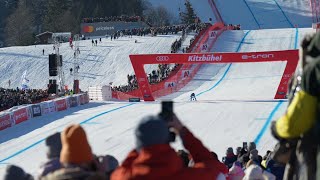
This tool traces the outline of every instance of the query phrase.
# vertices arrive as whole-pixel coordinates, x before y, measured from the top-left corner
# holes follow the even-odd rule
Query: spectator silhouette
[[[221,174],[217,168],[219,161],[215,160],[210,153],[197,138],[195,138],[191,132],[185,127],[181,123],[175,115],[173,121],[169,124],[180,136],[186,149],[189,151],[194,161],[194,167],[190,168],[185,167],[181,159],[174,150],[169,146],[169,130],[166,121],[157,116],[149,116],[142,119],[135,131],[136,139],[136,148],[131,151],[120,167],[115,170],[111,177],[111,180],[140,179],[200,179],[204,180],[209,179],[216,179],[219,174]]]

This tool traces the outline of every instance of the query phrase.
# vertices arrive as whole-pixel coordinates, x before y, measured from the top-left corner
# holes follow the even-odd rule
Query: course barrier
[[[89,98],[88,94],[79,94],[71,96],[70,96],[57,99],[43,102],[37,104],[27,105],[19,107],[15,107],[3,112],[1,112],[0,117],[0,131],[9,128],[13,126],[24,122],[32,118],[43,116],[53,113],[66,110],[70,108],[75,107],[89,103]]]
[[[181,68],[177,68],[177,72],[173,73],[165,80],[157,84],[150,85],[150,89],[156,98],[171,94],[178,91],[191,81],[201,66],[201,64],[183,64]],[[193,52],[206,52],[211,49],[218,38],[226,29],[223,23],[217,23],[201,31],[190,47],[188,53]],[[123,100],[128,100],[131,98],[139,98],[143,99],[140,88],[139,89],[126,93],[115,91],[112,92],[112,97],[116,99]],[[144,80],[148,83],[148,78]],[[160,64],[162,63],[157,63]]]

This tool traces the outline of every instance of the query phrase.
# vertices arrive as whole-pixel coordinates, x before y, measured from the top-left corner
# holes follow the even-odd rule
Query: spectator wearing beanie
[[[245,175],[240,162],[239,161],[235,161],[237,162],[234,162],[232,166],[229,170],[229,174],[228,179],[231,180],[242,180],[242,179],[244,176]]]
[[[216,179],[219,174],[221,174],[216,167],[219,162],[213,158],[209,150],[203,146],[203,144],[196,138],[193,135],[187,128],[183,126],[176,116],[174,116],[173,121],[169,123],[170,127],[176,130],[177,134],[179,134],[183,142],[184,146],[190,153],[193,158],[195,165],[191,168],[186,168],[181,159],[177,154],[174,149],[171,148],[169,144],[169,132],[168,125],[164,120],[157,116],[149,116],[142,119],[135,131],[136,141],[136,149],[131,151],[120,167],[115,170],[111,177],[111,180],[143,179],[150,179],[155,180],[159,179],[174,180],[178,179],[189,180],[194,179],[209,180]]]
[[[254,164],[249,165],[245,171],[245,175],[243,179],[244,180],[276,180],[276,177],[272,174],[266,171],[265,171],[259,166],[253,163]]]
[[[5,180],[34,180],[34,179],[31,175],[27,173],[21,168],[17,166],[13,165],[10,165],[6,167],[6,170],[4,175],[0,179]]]
[[[230,169],[235,161],[237,160],[237,156],[233,153],[233,148],[231,147],[229,147],[226,152],[226,155],[227,156],[223,157],[222,162]]]
[[[107,156],[99,156],[98,158],[100,165],[100,167],[99,167],[101,171],[105,173],[107,180],[109,180],[111,175],[115,169],[119,166],[119,162],[118,161],[115,157],[110,155],[105,155]]]
[[[60,159],[60,153],[62,148],[61,137],[61,133],[56,133],[46,138],[45,143],[47,147],[47,158],[50,160],[44,164],[40,167],[40,178],[61,168]]]
[[[86,134],[83,128],[79,125],[71,125],[65,129],[62,133],[61,137],[62,145],[62,149],[60,155],[60,161],[62,168],[58,170],[53,173],[49,174],[42,179],[50,180],[79,179],[93,178],[98,179],[106,179],[102,172],[98,172],[98,164],[95,162],[93,153],[87,139]]]

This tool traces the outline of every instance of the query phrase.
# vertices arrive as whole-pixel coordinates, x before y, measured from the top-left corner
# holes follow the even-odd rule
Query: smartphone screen
[[[173,102],[171,101],[163,101],[162,104],[162,109],[161,113],[162,119],[163,117],[165,121],[172,121],[173,115]]]

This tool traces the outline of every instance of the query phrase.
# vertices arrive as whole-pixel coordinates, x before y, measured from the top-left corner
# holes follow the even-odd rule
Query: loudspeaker
[[[57,65],[57,61],[56,54],[50,54],[49,57],[49,76],[57,76],[58,74]]]
[[[48,84],[48,93],[51,94],[57,94],[58,90],[58,85],[56,84]]]
[[[58,81],[54,79],[50,79],[49,82],[49,84],[58,84],[56,82]]]

